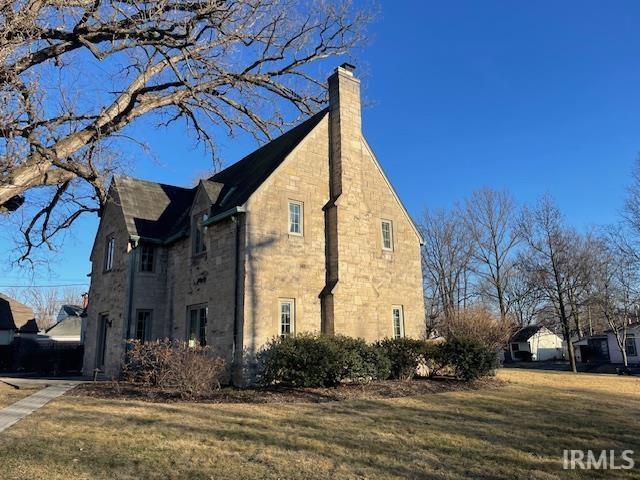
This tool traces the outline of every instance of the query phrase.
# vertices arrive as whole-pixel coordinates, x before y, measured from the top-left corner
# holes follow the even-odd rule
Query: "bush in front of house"
[[[183,398],[188,399],[204,397],[220,387],[221,381],[224,377],[226,372],[224,360],[214,354],[210,347],[190,346],[186,343],[166,339],[157,341],[142,343],[136,340],[127,343],[127,351],[122,369],[122,376],[124,380],[143,386],[154,387],[164,391],[175,392]]]
[[[469,336],[452,336],[443,343],[434,348],[433,353],[435,360],[439,365],[448,366],[452,369],[457,377],[465,381],[470,381],[482,377],[492,375],[498,366],[498,356],[496,350],[479,339]]]
[[[390,378],[404,380],[409,380],[415,376],[418,368],[423,361],[426,345],[426,341],[407,338],[387,338],[375,343],[374,346],[384,356],[390,361]]]
[[[373,379],[387,378],[389,374],[389,361],[374,348],[363,340],[342,336],[330,336],[310,334],[299,334],[299,335],[273,339],[259,353],[257,357],[259,383],[266,386],[275,384],[296,387],[334,387],[346,380],[361,383],[365,383]]]

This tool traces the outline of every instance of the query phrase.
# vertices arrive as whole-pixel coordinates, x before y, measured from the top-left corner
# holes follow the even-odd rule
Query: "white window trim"
[[[392,338],[404,338],[405,336],[404,316],[403,305],[392,305]],[[400,337],[396,336],[395,313],[396,309],[399,311],[400,331]]]
[[[288,200],[287,205],[287,231],[289,235],[296,236],[304,236],[304,204],[302,201],[292,200]],[[291,205],[298,205],[300,208],[300,215],[299,222],[300,232],[291,232]]]
[[[290,329],[289,336],[295,335],[296,310],[296,306],[295,299],[291,298],[280,298],[278,302],[278,336],[281,337],[283,336],[282,331],[282,305],[286,304],[290,305]]]
[[[381,243],[383,251],[387,251],[391,252],[394,251],[394,242],[393,221],[386,219],[381,219],[380,226]],[[386,247],[385,244],[383,226],[385,223],[389,224],[390,243],[390,247]]]
[[[103,268],[103,272],[108,272],[113,270],[115,253],[115,234],[110,234],[106,236],[105,248],[105,252]]]

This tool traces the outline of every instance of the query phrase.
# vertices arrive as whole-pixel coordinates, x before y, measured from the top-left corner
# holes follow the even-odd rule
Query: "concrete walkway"
[[[62,395],[66,392],[82,382],[60,382],[53,385],[48,386],[37,392],[5,408],[0,410],[0,433],[24,418],[42,407],[52,400]]]

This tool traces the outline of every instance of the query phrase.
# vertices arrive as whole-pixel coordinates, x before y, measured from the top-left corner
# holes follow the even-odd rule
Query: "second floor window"
[[[146,244],[141,245],[140,262],[140,272],[154,272],[154,259],[155,249],[152,245]]]
[[[303,206],[302,202],[294,201],[289,201],[288,206],[288,234],[301,235],[303,234]]]
[[[382,249],[392,251],[393,249],[393,233],[392,222],[389,220],[382,220],[381,225],[382,245]]]
[[[113,269],[115,246],[115,239],[114,234],[107,236],[105,243],[104,260],[104,271],[110,271]]]
[[[193,254],[197,255],[206,251],[205,234],[205,228],[204,223],[208,218],[206,211],[195,216],[193,223],[194,227],[193,228],[194,232],[193,239]]]

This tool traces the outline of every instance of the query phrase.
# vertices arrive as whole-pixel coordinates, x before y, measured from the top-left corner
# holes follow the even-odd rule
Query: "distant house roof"
[[[517,343],[522,342],[526,342],[541,329],[544,327],[541,325],[531,325],[522,328],[512,335],[510,342],[515,342]]]
[[[0,330],[15,330],[16,328],[13,318],[10,305],[8,301],[3,298],[0,298]]]
[[[114,184],[117,189],[129,234],[151,240],[166,242],[189,231],[189,211],[193,202],[197,188],[185,188],[141,180],[125,176],[119,176],[114,179]],[[302,123],[253,152],[239,161],[202,182],[206,191],[213,203],[210,213],[212,217],[244,204],[262,183],[266,180],[294,149],[328,113],[328,109],[324,109]]]
[[[68,316],[81,316],[84,311],[83,307],[77,305],[65,304],[66,305],[62,305],[61,310]]]
[[[35,319],[30,319],[23,325],[18,329],[18,333],[27,334],[36,333],[36,335],[39,331],[39,328]]]
[[[16,329],[21,327],[35,317],[32,309],[29,307],[6,295],[0,293],[0,329]]]
[[[81,326],[82,320],[79,315],[73,315],[65,318],[59,322],[45,330],[45,333],[51,337],[75,337],[81,335]]]

